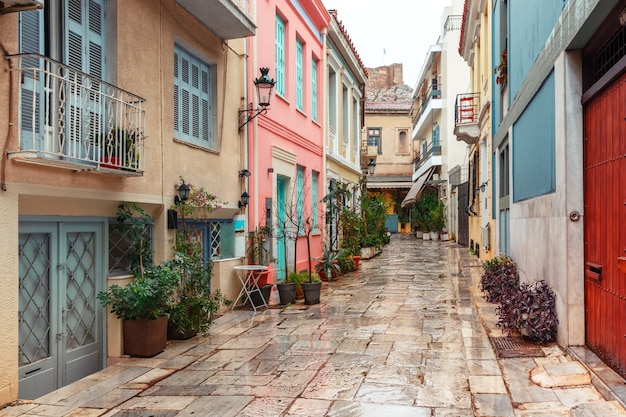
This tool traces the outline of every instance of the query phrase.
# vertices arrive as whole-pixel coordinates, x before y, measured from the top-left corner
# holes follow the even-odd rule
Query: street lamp
[[[254,80],[257,96],[258,107],[255,109],[252,102],[248,104],[247,108],[243,110],[239,109],[239,116],[241,120],[242,115],[244,115],[244,121],[240,124],[239,129],[241,129],[252,120],[261,114],[265,114],[270,104],[272,94],[275,81],[268,76],[269,68],[265,67],[260,68],[261,75],[262,76]]]

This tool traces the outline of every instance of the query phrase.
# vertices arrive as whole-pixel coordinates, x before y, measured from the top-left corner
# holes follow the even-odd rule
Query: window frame
[[[174,57],[173,80],[174,94],[173,129],[174,137],[182,142],[205,149],[218,150],[215,116],[217,90],[216,79],[216,65],[209,62],[178,43],[174,43]],[[189,117],[186,133],[183,108],[184,104],[183,95],[184,91],[188,93]],[[198,115],[193,119],[193,108],[195,93],[198,98],[197,109]],[[198,68],[197,86],[194,86],[193,71],[194,66]],[[184,77],[184,59],[188,61],[187,82]],[[202,85],[206,83],[206,92]],[[198,129],[196,134],[194,128]],[[203,78],[206,73],[206,80]]]

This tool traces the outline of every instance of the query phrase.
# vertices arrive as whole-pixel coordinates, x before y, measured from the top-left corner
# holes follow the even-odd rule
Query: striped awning
[[[413,185],[402,202],[400,207],[404,207],[415,202],[419,197],[425,185],[426,181],[430,178],[431,174],[435,167],[431,167],[421,175]]]

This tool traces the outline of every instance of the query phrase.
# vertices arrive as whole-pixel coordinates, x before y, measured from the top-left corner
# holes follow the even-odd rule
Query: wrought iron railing
[[[427,145],[424,151],[417,155],[413,162],[413,172],[418,171],[420,167],[426,163],[432,156],[442,156],[442,150],[441,145],[435,145],[431,142],[427,144]]]
[[[479,114],[478,115],[479,107],[480,93],[468,93],[464,94],[458,94],[456,98],[455,109],[455,124],[459,125],[460,124],[477,123]]]
[[[136,95],[75,69],[46,57],[34,54],[20,54],[6,57],[11,61],[11,69],[20,75],[19,93],[20,100],[19,131],[19,151],[15,154],[29,154],[46,163],[68,167],[105,171],[120,170],[137,174],[143,172],[145,159],[144,154],[145,111],[143,107],[144,99]]]

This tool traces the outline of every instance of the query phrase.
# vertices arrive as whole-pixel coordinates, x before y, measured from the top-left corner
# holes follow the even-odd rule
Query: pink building
[[[248,96],[242,101],[242,109],[247,105],[258,108],[254,80],[261,76],[259,68],[269,68],[269,76],[275,80],[274,92],[267,112],[247,121],[255,112],[242,114],[242,127],[248,151],[246,158],[251,176],[247,178],[247,191],[251,197],[247,210],[248,230],[252,231],[261,226],[272,226],[274,236],[266,242],[277,271],[273,280],[283,280],[288,272],[308,270],[307,234],[310,238],[311,257],[320,257],[323,240],[323,210],[320,201],[324,195],[324,128],[325,42],[330,16],[320,0],[295,1],[270,0],[256,3],[255,19],[257,26],[256,36],[247,40],[248,64],[247,68]]]

